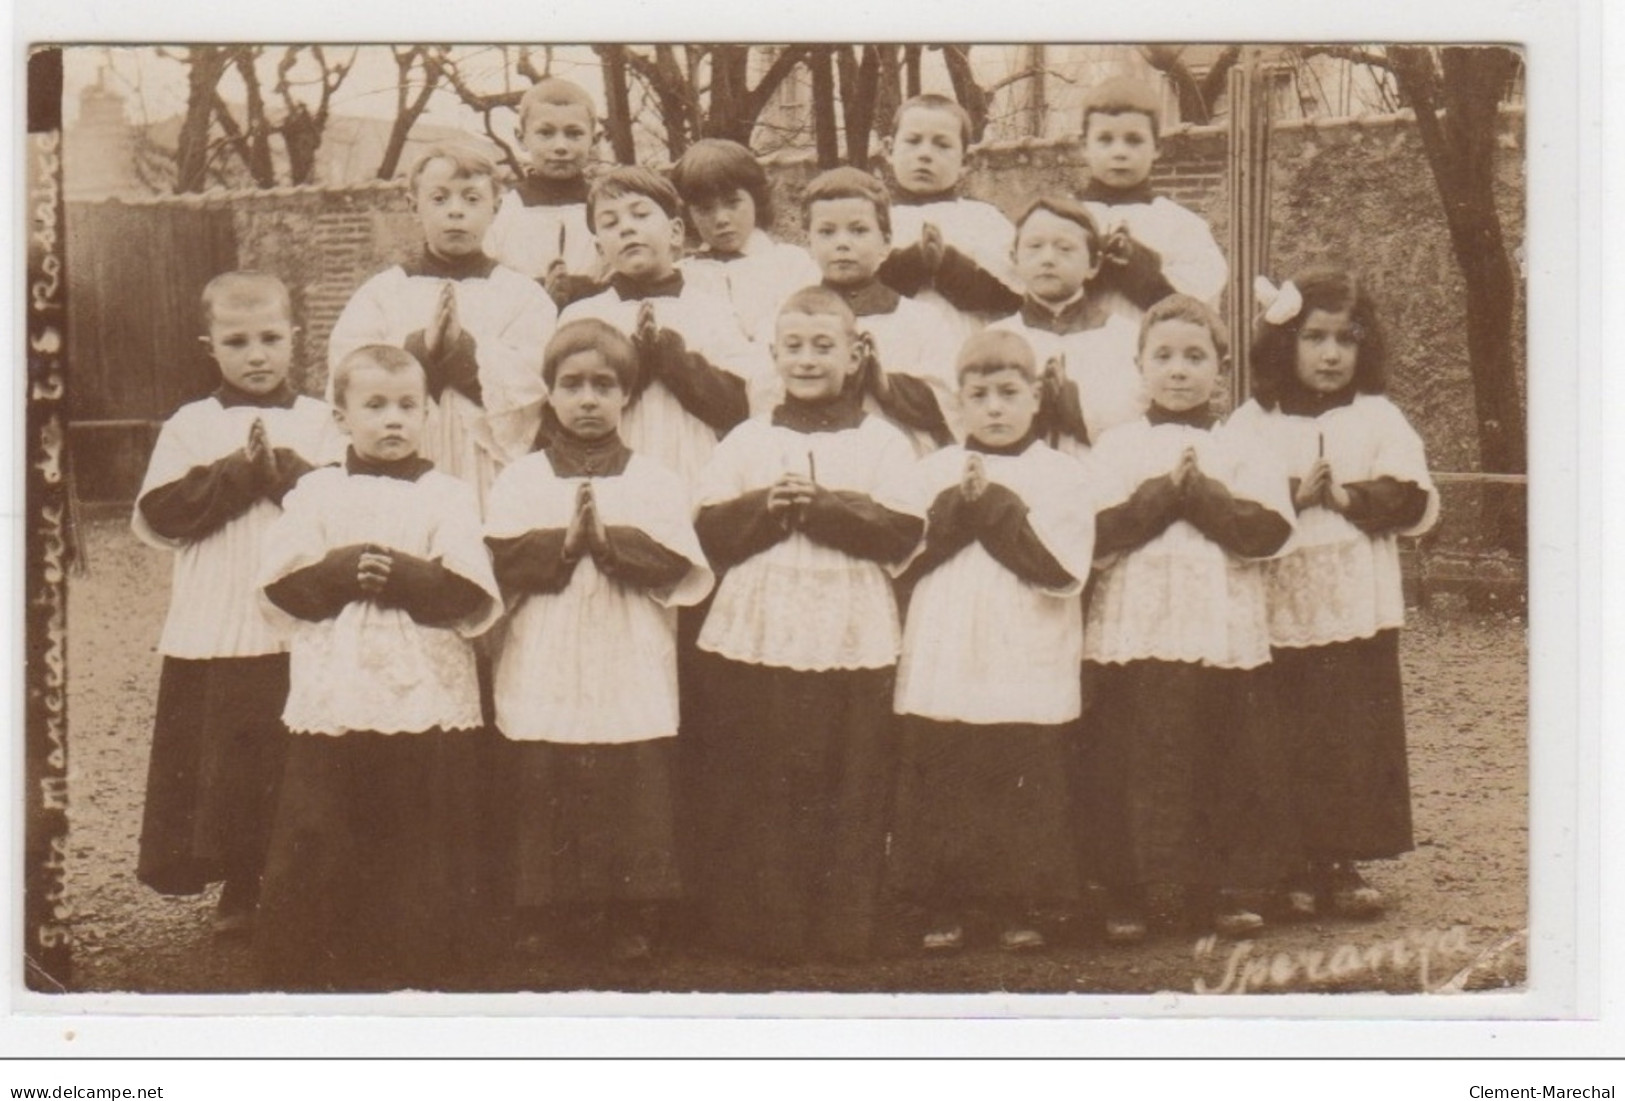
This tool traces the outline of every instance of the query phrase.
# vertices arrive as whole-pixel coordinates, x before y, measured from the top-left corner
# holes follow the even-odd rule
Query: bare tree
[[[1167,77],[1177,97],[1181,121],[1197,124],[1212,123],[1219,98],[1226,90],[1229,73],[1240,57],[1241,47],[1236,45],[1227,46],[1220,50],[1199,78],[1184,59],[1186,47],[1163,44],[1140,46],[1140,53],[1149,64]]]
[[[1482,462],[1487,471],[1521,474],[1528,468],[1524,416],[1512,354],[1512,326],[1516,287],[1495,200],[1496,158],[1500,135],[1499,106],[1521,63],[1514,51],[1500,47],[1393,47],[1386,51],[1402,95],[1415,112],[1422,145],[1440,193],[1453,248],[1465,280],[1468,353],[1473,380]]]
[[[813,48],[808,63],[811,70],[815,143],[817,162],[820,168],[834,167],[840,163],[840,143],[837,128],[835,101],[834,47],[825,45]]]
[[[635,84],[646,92],[653,106],[668,157],[677,160],[693,141],[706,137],[725,138],[749,145],[753,131],[775,93],[798,67],[808,64],[815,47],[797,44],[776,49],[753,85],[749,74],[762,48],[736,44],[689,45],[663,44],[648,48],[607,44],[593,47],[604,64],[608,118],[606,127],[618,161],[629,164],[634,158],[632,90]]]
[[[390,47],[398,75],[396,86],[396,110],[376,174],[377,178],[387,180],[396,176],[410,131],[427,108],[442,79],[441,57],[444,47],[416,45],[407,47]]]
[[[969,113],[972,121],[972,142],[980,141],[986,129],[991,97],[975,80],[969,56],[970,47],[963,45],[946,45],[932,48],[941,50],[955,96],[960,105]]]
[[[280,119],[274,121],[260,66],[267,48],[253,45],[159,48],[156,55],[182,64],[187,70],[188,98],[175,153],[177,192],[197,192],[216,182],[235,182],[243,172],[254,187],[269,188],[281,182],[304,183],[313,180],[317,153],[330,115],[332,98],[351,70],[356,55],[353,49],[346,58],[331,58],[321,46],[286,46],[275,68],[272,94],[277,97]],[[242,86],[243,101],[239,106],[228,102],[221,84],[230,72]],[[294,76],[303,54],[308,54],[317,66],[317,76],[307,80]],[[281,138],[286,156],[286,173],[280,172],[272,138]],[[309,83],[318,88],[314,104],[307,103],[295,90]]]
[[[628,68],[626,59],[627,47],[619,45],[594,46],[603,64],[606,95],[606,130],[616,162],[623,164],[635,163],[636,153],[631,118]]]
[[[468,59],[455,56],[447,47],[437,47],[438,69],[447,86],[463,104],[480,114],[485,133],[504,153],[504,160],[516,174],[523,174],[524,158],[515,145],[511,130],[497,125],[497,118],[507,119],[506,112],[516,111],[525,89],[508,86],[498,91],[482,91],[475,86],[469,74],[464,71]],[[536,66],[533,46],[517,47],[517,56],[510,61],[509,46],[501,46],[501,73],[515,72],[533,82],[547,74]]]
[[[330,113],[332,97],[349,74],[358,54],[354,47],[345,59],[331,59],[320,44],[307,47],[289,46],[277,66],[274,92],[282,102],[283,118],[277,127],[287,152],[290,183],[297,184],[311,182],[315,177],[316,158]],[[317,75],[311,80],[298,80],[293,75],[302,50],[307,50],[317,68]],[[294,94],[294,88],[302,84],[314,84],[318,90],[315,105],[311,106]]]
[[[230,49],[231,65],[245,87],[244,119],[240,124],[216,86],[213,96],[215,119],[226,133],[226,147],[235,153],[259,189],[274,187],[277,181],[270,143],[270,128],[256,66],[264,47],[254,46],[237,46]]]
[[[188,91],[186,108],[178,136],[176,152],[176,191],[182,193],[200,192],[208,186],[212,123],[218,86],[231,62],[231,47],[204,45],[186,47],[178,51],[159,49],[158,55],[178,62],[186,67]]]
[[[877,108],[883,66],[895,80],[900,71],[896,61],[896,46],[870,44],[859,47],[844,45],[837,48],[836,56],[847,163],[857,168],[868,169],[872,134],[876,126]]]

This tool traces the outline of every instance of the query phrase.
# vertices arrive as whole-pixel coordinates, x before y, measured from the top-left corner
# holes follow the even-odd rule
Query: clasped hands
[[[565,539],[561,553],[566,560],[573,562],[589,555],[602,558],[609,550],[607,531],[599,513],[591,481],[584,481],[578,486],[574,511],[566,532]]]
[[[425,352],[431,360],[436,360],[460,341],[464,332],[459,315],[454,284],[448,281],[443,284],[436,303],[434,319],[423,331]]]
[[[1352,499],[1346,488],[1337,480],[1324,456],[1319,456],[1315,461],[1305,477],[1300,481],[1294,494],[1294,503],[1299,512],[1318,505],[1339,513],[1347,512]]]

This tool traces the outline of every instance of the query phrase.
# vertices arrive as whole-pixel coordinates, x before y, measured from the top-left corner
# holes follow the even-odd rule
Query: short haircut
[[[795,313],[811,316],[833,316],[842,320],[844,329],[849,335],[856,332],[857,323],[855,314],[844,298],[837,292],[821,285],[809,285],[789,295],[780,306],[777,316]]]
[[[589,127],[595,134],[597,129],[597,110],[596,105],[587,91],[576,83],[556,77],[546,77],[531,86],[523,95],[518,105],[519,125],[523,130],[532,111],[543,105],[574,107],[582,108],[586,114]]]
[[[1130,113],[1144,114],[1148,118],[1154,139],[1160,139],[1161,105],[1157,92],[1146,82],[1132,77],[1120,76],[1105,80],[1091,88],[1084,98],[1081,116],[1082,133],[1087,136],[1091,114],[1120,115]]]
[[[911,97],[900,104],[892,119],[891,135],[895,138],[908,111],[916,109],[944,112],[953,116],[959,122],[962,148],[968,148],[971,143],[974,125],[971,115],[958,101],[948,96],[936,93],[926,93]]]
[[[1028,204],[1019,214],[1014,222],[1017,241],[1025,224],[1036,212],[1045,211],[1078,225],[1084,230],[1092,255],[1098,256],[1101,250],[1102,238],[1098,223],[1082,202],[1066,197],[1039,197]]]
[[[1035,355],[1029,342],[1016,331],[1002,329],[984,329],[968,337],[962,346],[956,360],[956,379],[961,386],[970,375],[990,375],[1006,370],[1016,370],[1028,383],[1036,383],[1038,376]]]
[[[549,387],[553,386],[564,361],[583,352],[597,352],[615,374],[622,389],[630,394],[636,381],[638,369],[637,354],[629,338],[613,325],[596,318],[581,318],[560,326],[545,346],[543,364],[543,380]]]
[[[598,203],[632,194],[645,196],[655,202],[668,218],[678,218],[680,214],[680,198],[672,183],[659,173],[641,166],[618,166],[607,171],[595,179],[588,192],[585,211],[589,228],[596,229],[595,214]]]
[[[497,192],[496,180],[498,171],[494,161],[477,150],[454,143],[438,143],[426,150],[414,163],[408,175],[409,191],[415,195],[422,175],[432,161],[443,160],[450,162],[453,167],[452,179],[486,179],[491,181],[493,194]]]
[[[203,323],[206,331],[213,323],[216,310],[222,306],[236,306],[243,307],[265,303],[275,303],[292,324],[292,304],[290,292],[281,279],[274,275],[255,271],[233,271],[216,276],[207,283],[200,294]]]
[[[804,190],[801,199],[804,225],[810,226],[812,204],[817,202],[847,199],[861,199],[869,201],[873,205],[879,227],[886,238],[891,238],[890,200],[883,184],[872,174],[850,167],[838,167],[819,174],[810,181]]]
[[[343,357],[333,370],[331,381],[332,400],[335,406],[344,407],[347,390],[354,375],[358,370],[370,367],[380,369],[391,374],[414,372],[422,379],[427,392],[427,375],[422,365],[414,356],[397,346],[384,344],[370,344],[359,347]]]
[[[772,224],[770,183],[763,168],[748,148],[734,141],[707,138],[696,142],[688,148],[673,168],[672,181],[684,204],[690,207],[715,202],[739,190],[747,193],[754,203],[756,226],[764,228]]]
[[[1314,266],[1291,279],[1302,298],[1302,306],[1295,316],[1278,326],[1260,319],[1255,327],[1249,361],[1252,394],[1264,408],[1276,408],[1285,393],[1300,385],[1297,374],[1297,336],[1306,318],[1314,309],[1338,314],[1347,310],[1358,348],[1352,385],[1359,393],[1378,394],[1385,392],[1388,361],[1385,333],[1376,316],[1375,304],[1364,284],[1352,273],[1337,266]]]
[[[1205,303],[1191,296],[1177,293],[1169,295],[1152,305],[1141,318],[1136,354],[1143,353],[1147,336],[1156,324],[1171,320],[1184,321],[1207,329],[1220,360],[1228,358],[1230,351],[1230,336],[1227,328],[1217,313]]]

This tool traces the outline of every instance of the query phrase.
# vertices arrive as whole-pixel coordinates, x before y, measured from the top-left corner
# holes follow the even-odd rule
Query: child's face
[[[681,220],[669,217],[653,198],[636,192],[600,199],[594,206],[594,230],[598,248],[611,270],[618,274],[640,280],[661,278],[671,273],[684,232]]]
[[[220,302],[212,310],[208,335],[201,338],[220,368],[223,379],[238,390],[255,395],[265,395],[277,389],[287,378],[292,357],[294,329],[280,302],[269,298],[261,301]]]
[[[576,437],[588,440],[599,440],[616,432],[628,398],[615,371],[597,350],[587,349],[570,355],[561,362],[549,394],[549,400],[562,426]]]
[[[455,164],[448,160],[434,160],[424,167],[412,199],[429,250],[442,257],[461,257],[478,253],[495,213],[494,181],[487,177],[458,177]]]
[[[859,348],[843,317],[824,314],[806,314],[788,311],[777,318],[773,351],[774,362],[789,395],[806,402],[823,402],[832,400],[840,394],[847,377],[857,370],[859,363]]]
[[[1302,324],[1297,337],[1296,372],[1299,381],[1310,390],[1325,394],[1337,393],[1352,383],[1358,362],[1358,344],[1353,323],[1347,310],[1332,312],[1320,309],[1311,309]]]
[[[756,226],[756,205],[751,195],[743,189],[736,189],[730,193],[689,205],[688,209],[701,239],[709,250],[722,253],[738,253]]]
[[[917,106],[904,112],[898,123],[897,131],[887,144],[887,153],[896,183],[906,191],[930,193],[948,190],[958,183],[962,171],[965,152],[960,120],[951,112]]]
[[[1140,368],[1152,402],[1170,412],[1184,412],[1206,405],[1211,399],[1223,365],[1208,326],[1178,318],[1168,318],[1154,324],[1145,335],[1139,358]]]
[[[847,286],[865,283],[872,279],[889,251],[889,238],[881,229],[874,203],[864,198],[853,197],[818,201],[811,204],[808,213],[809,250],[826,281],[833,286]]]
[[[1117,114],[1091,112],[1088,119],[1084,143],[1085,162],[1091,177],[1112,188],[1125,189],[1137,186],[1147,179],[1157,155],[1157,146],[1151,119],[1143,112],[1128,112]]]
[[[594,120],[586,109],[580,105],[542,103],[531,108],[519,132],[520,141],[529,158],[531,170],[537,175],[551,180],[570,180],[582,177],[592,151],[594,136]]]
[[[966,373],[960,383],[959,400],[963,422],[970,437],[990,446],[1006,446],[1022,439],[1030,429],[1040,404],[1036,386],[1014,366],[989,373]]]
[[[374,460],[395,461],[417,455],[427,414],[427,399],[423,374],[418,370],[391,371],[371,364],[357,367],[350,375],[342,401],[334,408],[334,418],[340,429],[349,437],[358,455]]]
[[[1099,269],[1100,260],[1091,248],[1087,231],[1079,223],[1039,208],[1031,214],[1019,229],[1013,256],[1015,271],[1030,294],[1044,302],[1059,303],[1069,301]]]

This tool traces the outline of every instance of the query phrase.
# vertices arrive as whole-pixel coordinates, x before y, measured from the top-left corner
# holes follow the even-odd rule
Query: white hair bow
[[[1263,320],[1272,325],[1283,325],[1295,318],[1302,309],[1303,303],[1301,293],[1292,281],[1288,280],[1277,287],[1265,276],[1259,275],[1254,282],[1255,298],[1264,311]]]

